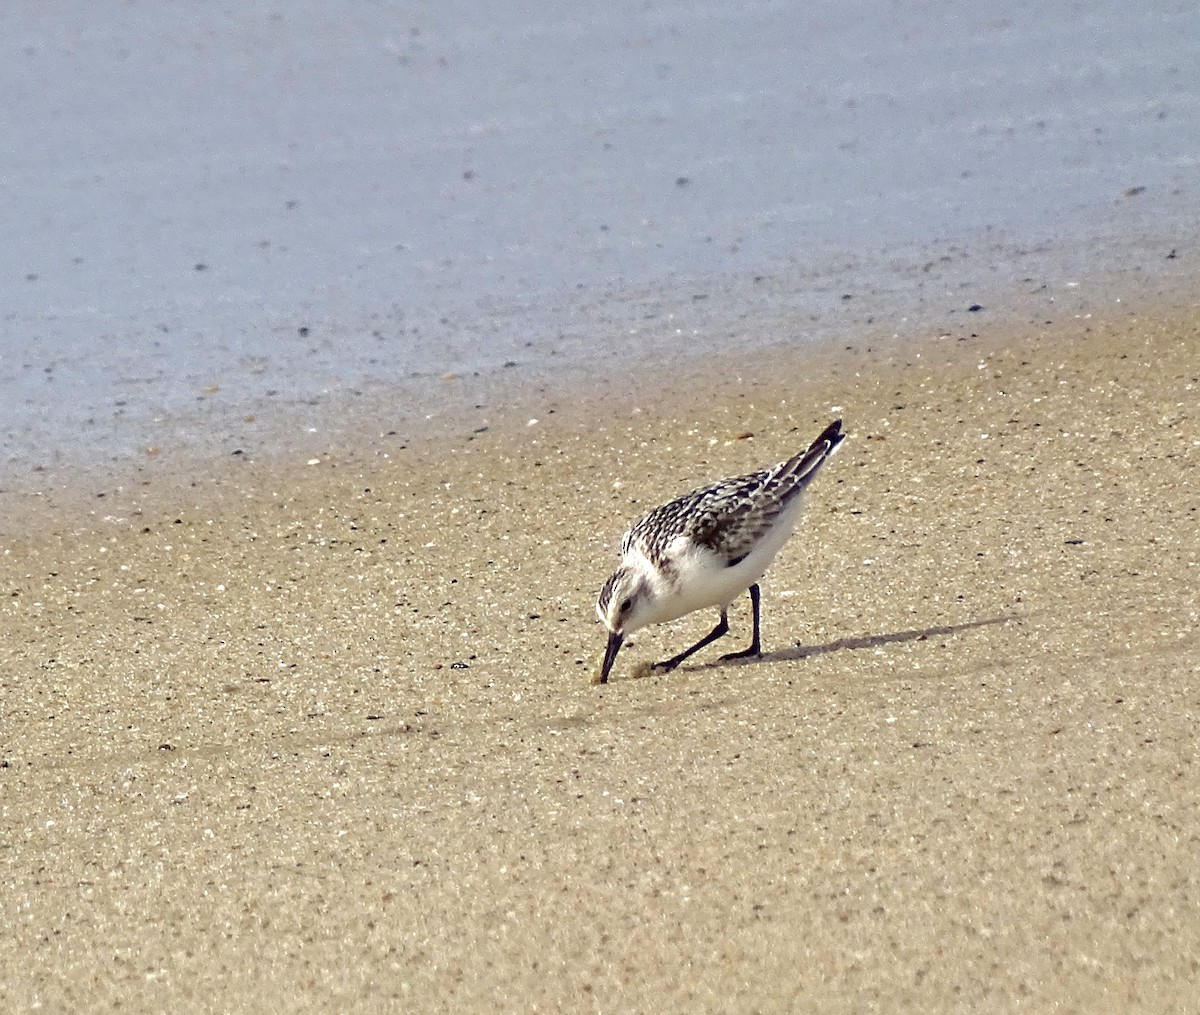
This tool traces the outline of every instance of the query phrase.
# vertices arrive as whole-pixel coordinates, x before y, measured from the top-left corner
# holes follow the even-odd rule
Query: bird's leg
[[[654,668],[669,672],[694,653],[704,647],[728,633],[729,629],[726,610],[722,610],[718,624],[711,632],[685,651],[665,661],[654,664]]]
[[[751,598],[753,617],[753,628],[752,643],[748,649],[723,655],[720,660],[732,660],[751,657],[761,657],[760,632],[760,589],[757,583],[751,585],[748,590]]]

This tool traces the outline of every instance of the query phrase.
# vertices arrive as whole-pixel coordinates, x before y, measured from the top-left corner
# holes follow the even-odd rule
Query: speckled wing
[[[669,545],[680,536],[684,536],[722,556],[733,558],[739,554],[744,555],[753,544],[756,532],[760,536],[770,525],[763,511],[755,509],[756,495],[762,491],[770,469],[744,476],[725,480],[682,496],[653,510],[633,525],[622,542],[622,554],[635,547],[654,563],[661,566],[666,558]]]
[[[710,550],[729,567],[739,563],[768,532],[791,499],[791,491],[771,482],[775,470],[765,470],[726,481],[702,491],[686,534],[697,544]]]
[[[711,551],[729,566],[739,563],[767,533],[783,511],[808,484],[824,461],[844,438],[838,420],[831,424],[807,450],[771,468],[718,482],[685,495],[655,509],[637,522],[624,537],[622,553],[635,546],[656,564],[662,564],[671,541],[682,535]]]

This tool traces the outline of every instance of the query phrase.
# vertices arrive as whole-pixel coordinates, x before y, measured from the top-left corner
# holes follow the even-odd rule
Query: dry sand
[[[624,383],[625,399],[530,395],[482,433],[422,440],[365,433],[358,448],[295,466],[230,458],[191,488],[144,470],[85,510],[17,497],[0,565],[2,753],[0,757],[0,1010],[161,1011],[1184,1011],[1200,996],[1200,803],[1196,729],[1200,706],[1200,314],[1184,312],[881,345],[775,351]],[[764,660],[719,666],[711,649],[677,672],[636,679],[638,664],[678,650],[713,623],[705,614],[639,635],[621,654],[610,686],[591,685],[604,642],[592,608],[624,524],[649,506],[702,481],[787,457],[837,414],[852,435],[812,490],[808,517],[764,581]],[[747,605],[735,606],[729,649],[748,639]]]

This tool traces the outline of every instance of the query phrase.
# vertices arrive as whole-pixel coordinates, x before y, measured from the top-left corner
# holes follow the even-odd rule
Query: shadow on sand
[[[973,621],[956,625],[947,625],[857,637],[848,637],[817,645],[798,644],[790,648],[766,652],[758,659],[736,660],[716,660],[694,668],[699,669],[722,666],[756,664],[760,662],[799,660],[839,651],[870,649],[892,644],[923,640],[934,637],[953,635],[978,628],[1008,623],[1018,619],[1018,615],[1007,615]]]

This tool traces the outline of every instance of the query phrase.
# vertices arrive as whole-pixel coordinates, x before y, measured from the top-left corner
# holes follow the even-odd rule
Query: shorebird
[[[833,421],[807,450],[777,465],[746,475],[717,481],[655,508],[631,526],[621,543],[621,564],[605,583],[598,598],[597,611],[609,634],[598,682],[606,683],[620,647],[629,634],[647,625],[668,622],[699,609],[717,608],[721,615],[715,628],[688,649],[653,666],[668,673],[693,654],[729,632],[727,610],[739,594],[748,590],[753,610],[753,637],[749,648],[720,657],[724,660],[761,656],[759,581],[795,527],[808,485],[844,438],[840,420]]]

